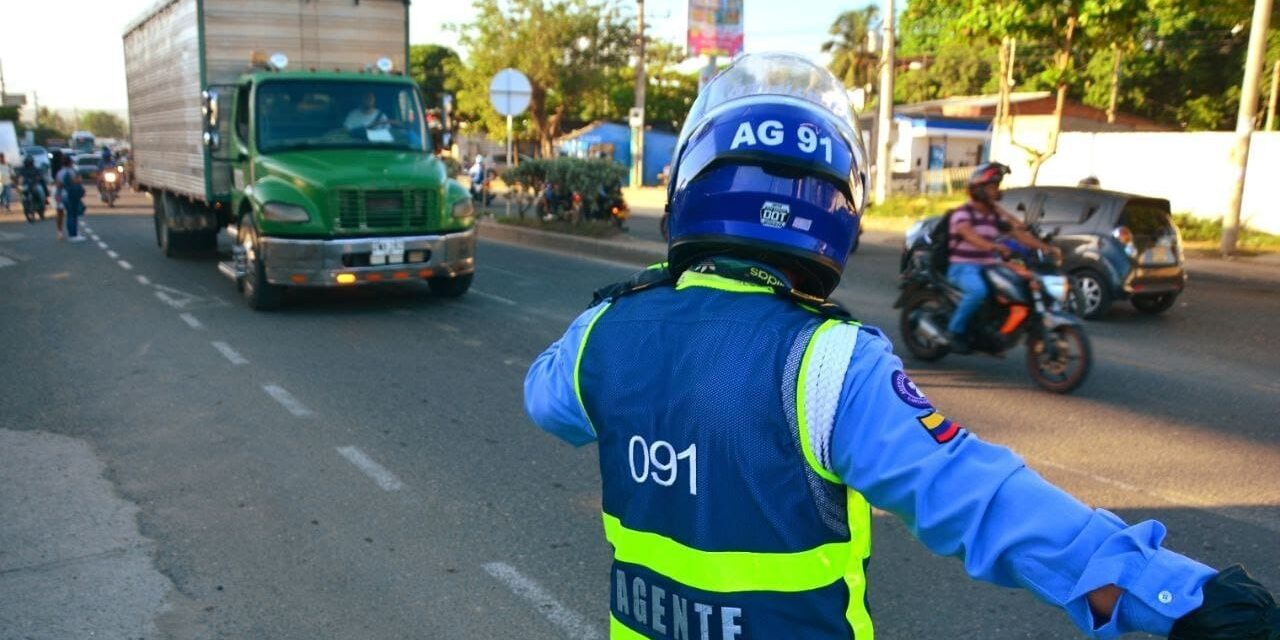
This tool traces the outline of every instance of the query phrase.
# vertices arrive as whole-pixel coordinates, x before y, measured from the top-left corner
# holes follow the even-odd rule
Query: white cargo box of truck
[[[408,57],[408,0],[163,0],[126,28],[124,42],[133,167],[136,184],[158,198],[162,193],[180,197],[191,203],[214,208],[230,189],[230,171],[216,171],[204,142],[203,91],[221,86],[232,86],[253,64],[279,52],[287,56],[290,69],[363,72],[381,58],[390,58],[394,69],[404,70]]]

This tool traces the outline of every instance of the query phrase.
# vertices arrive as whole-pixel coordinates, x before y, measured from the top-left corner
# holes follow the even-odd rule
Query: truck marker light
[[[336,281],[340,284],[351,284],[356,282],[356,275],[349,273],[343,273],[336,276]]]
[[[418,272],[418,276],[421,278],[427,278],[433,275],[433,269],[423,269]]]
[[[296,284],[305,284],[308,278],[303,274],[292,274],[289,279]]]
[[[379,282],[383,280],[383,275],[379,273],[369,273],[366,277],[367,280],[371,282]]]
[[[407,279],[410,275],[408,271],[399,271],[392,274],[393,279],[400,280]]]

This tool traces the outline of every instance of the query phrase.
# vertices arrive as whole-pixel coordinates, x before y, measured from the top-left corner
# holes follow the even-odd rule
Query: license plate
[[[1171,248],[1159,246],[1147,250],[1143,252],[1141,260],[1142,264],[1169,264],[1174,262],[1173,252]]]
[[[387,240],[385,241],[374,241],[371,248],[370,261],[370,265],[392,264],[404,262],[404,242],[401,240]]]

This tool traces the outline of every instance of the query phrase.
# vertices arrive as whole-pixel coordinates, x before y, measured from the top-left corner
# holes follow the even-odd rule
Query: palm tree
[[[850,88],[872,83],[875,76],[876,55],[867,51],[867,35],[879,26],[879,8],[873,4],[860,9],[841,12],[828,31],[832,38],[823,44],[821,50],[832,55],[829,69]]]

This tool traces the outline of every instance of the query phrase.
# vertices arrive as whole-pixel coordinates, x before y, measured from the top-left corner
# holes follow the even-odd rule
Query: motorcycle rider
[[[24,160],[22,166],[16,174],[25,189],[32,193],[33,200],[42,204],[47,204],[48,188],[45,178],[45,172],[35,165],[34,158],[27,156]]]
[[[864,569],[870,553],[871,504],[895,514],[935,553],[960,557],[971,577],[1022,588],[1066,612],[1083,633],[1104,639],[1140,630],[1185,640],[1280,638],[1280,614],[1269,594],[1235,566],[1221,573],[1161,547],[1165,528],[1155,521],[1129,526],[1107,511],[1088,508],[1035,473],[1009,450],[986,443],[940,414],[910,379],[881,331],[862,326],[828,298],[839,283],[865,202],[866,164],[844,88],[827,70],[795,55],[748,53],[719,73],[696,98],[677,143],[669,197],[669,263],[597,292],[597,300],[532,364],[525,381],[525,409],[539,427],[577,446],[598,441],[605,534],[614,551],[610,590],[611,638],[697,637],[697,627],[727,638],[872,638]]]
[[[983,269],[1011,256],[1012,250],[996,241],[1001,234],[1008,233],[1025,246],[1050,253],[1060,259],[1060,251],[1029,232],[1024,224],[997,204],[1001,197],[1000,185],[1004,176],[1010,172],[1009,167],[997,162],[990,162],[978,166],[968,180],[969,201],[952,212],[949,217],[949,262],[947,277],[950,282],[962,290],[964,294],[949,322],[946,333],[950,351],[962,354],[971,352],[967,334],[970,319],[980,309],[988,294],[988,287],[983,276]]]

